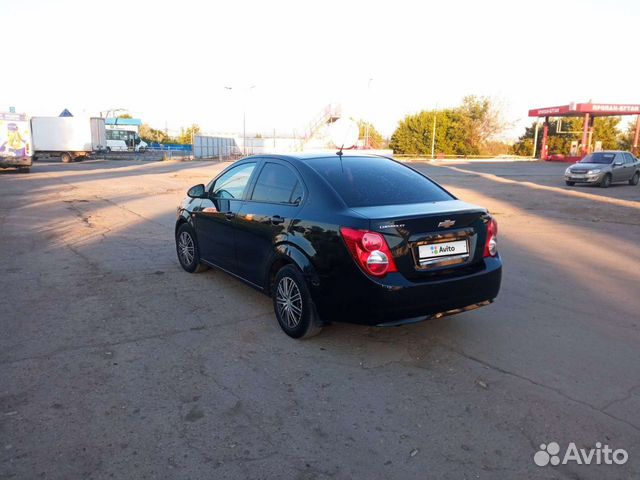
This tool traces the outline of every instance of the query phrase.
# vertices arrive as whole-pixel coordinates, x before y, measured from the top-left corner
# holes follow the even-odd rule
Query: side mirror
[[[192,186],[187,192],[188,197],[193,198],[204,198],[205,196],[205,186],[202,184],[197,184],[199,185]]]
[[[619,166],[623,165],[623,162],[621,161],[615,161],[614,164],[614,166]]]

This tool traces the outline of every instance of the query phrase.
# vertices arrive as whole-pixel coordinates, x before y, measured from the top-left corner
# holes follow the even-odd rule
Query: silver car
[[[586,183],[595,184],[605,188],[609,187],[611,183],[622,182],[627,182],[631,185],[638,185],[640,178],[640,161],[629,152],[621,151],[602,151],[592,153],[586,156],[579,162],[567,168],[565,172],[565,181],[567,186],[572,186],[578,183]]]

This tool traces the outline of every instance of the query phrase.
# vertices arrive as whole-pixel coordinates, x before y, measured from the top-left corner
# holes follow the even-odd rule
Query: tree
[[[512,145],[501,141],[487,141],[483,147],[480,155],[496,156],[503,155],[507,155],[511,153],[512,149]]]
[[[375,128],[372,124],[363,120],[358,120],[359,132],[359,139],[364,141],[367,133],[366,131],[368,126],[368,147],[375,149],[382,149],[386,147],[386,142],[384,138]]]
[[[569,155],[571,148],[571,141],[581,142],[584,120],[580,117],[562,117],[560,132],[558,126],[558,119],[550,119],[548,131],[548,148],[549,154],[560,154]],[[618,148],[620,133],[618,127],[621,117],[597,117],[594,121],[592,140],[592,145],[601,140],[603,149],[614,149]],[[530,127],[526,127],[525,132],[514,145],[512,150],[514,154],[528,156],[532,155],[534,133],[536,121],[534,121]],[[539,156],[542,143],[543,128],[540,124],[535,156]]]
[[[470,151],[474,151],[476,155],[481,153],[489,141],[505,130],[506,124],[502,117],[502,113],[495,103],[491,101],[488,97],[479,97],[472,95],[464,97],[461,109],[463,125]]]
[[[454,108],[439,110],[422,111],[416,114],[408,115],[401,121],[391,137],[390,147],[397,153],[426,155],[431,154],[434,120],[436,125],[435,134],[435,152],[447,155],[455,155],[462,156],[483,154],[496,148],[496,143],[493,139],[496,135],[503,131],[506,125],[502,118],[501,112],[488,97],[466,96],[461,106]]]
[[[146,124],[140,125],[139,134],[141,139],[148,143],[172,143],[172,139],[163,131],[158,129],[155,129]]]
[[[450,155],[470,155],[474,153],[466,141],[462,115],[459,109],[422,111],[416,114],[408,115],[401,121],[391,137],[390,147],[396,152],[402,154],[427,155],[431,154],[434,120],[436,124],[435,152]]]
[[[118,114],[117,118],[125,119],[129,119],[134,118],[128,113]]]
[[[594,143],[601,140],[603,149],[615,149],[619,148],[619,140],[620,134],[619,125],[622,117],[612,117],[597,117],[594,122],[594,126],[592,138]]]
[[[550,119],[548,130],[548,150],[550,154],[556,154],[560,153],[569,154],[572,140],[581,140],[582,119],[570,118],[563,118],[561,124],[561,132],[558,131],[558,119]],[[513,146],[513,153],[517,155],[527,156],[531,156],[532,152],[536,121],[533,121],[530,127],[526,127],[525,132]],[[543,127],[541,124],[538,129],[538,135],[535,156],[539,156],[541,148],[543,133]]]
[[[427,137],[429,126],[429,118],[433,116],[432,112],[423,111],[417,114],[404,116],[406,117],[399,122],[398,126],[391,137],[390,143],[390,147],[395,153],[406,154],[419,154],[424,155],[429,152],[428,142],[430,141]]]
[[[629,123],[626,131],[620,134],[619,139],[619,148],[630,151],[633,147],[633,143],[635,134],[636,126],[636,120]]]
[[[196,124],[192,124],[192,125],[186,128],[181,128],[179,137],[177,139],[177,143],[185,145],[192,143],[193,136],[199,134],[201,131],[200,127]]]

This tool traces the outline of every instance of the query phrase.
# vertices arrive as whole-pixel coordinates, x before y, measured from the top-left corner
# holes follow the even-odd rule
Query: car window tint
[[[213,191],[213,197],[217,198],[236,199],[242,198],[244,190],[248,182],[252,172],[255,167],[255,163],[246,163],[233,168],[217,179],[214,184]]]
[[[337,156],[332,157],[311,159],[307,163],[322,176],[337,192],[348,206],[352,207],[386,205],[444,201],[454,199],[448,193],[424,176],[405,166],[389,159],[380,157],[355,157],[345,156],[341,158]]]
[[[632,155],[628,153],[626,153],[624,154],[626,162],[626,163],[630,163],[628,164],[634,163],[634,159]]]
[[[255,201],[281,203],[294,203],[301,195],[302,190],[296,175],[291,169],[283,165],[274,163],[267,163],[259,174],[251,199]]]

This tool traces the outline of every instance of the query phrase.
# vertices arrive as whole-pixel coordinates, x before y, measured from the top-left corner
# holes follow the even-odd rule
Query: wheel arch
[[[267,268],[264,281],[265,293],[271,295],[274,280],[277,273],[283,266],[290,264],[294,265],[300,270],[307,281],[310,287],[319,284],[318,276],[314,267],[309,257],[298,247],[291,243],[282,243],[277,245],[268,263],[269,267]]]
[[[191,220],[191,217],[188,212],[184,211],[182,211],[179,216],[176,222],[174,230],[174,236],[177,235],[178,230],[180,226],[186,223],[190,225],[193,229],[194,226]]]

